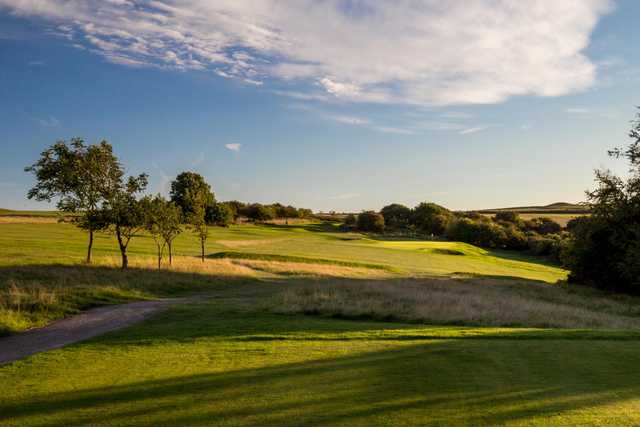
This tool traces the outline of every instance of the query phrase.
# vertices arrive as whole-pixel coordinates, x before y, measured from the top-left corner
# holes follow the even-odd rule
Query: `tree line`
[[[357,215],[351,214],[344,219],[344,228],[368,232],[384,233],[428,239],[442,239],[465,242],[478,246],[493,249],[526,250],[536,255],[549,256],[559,261],[568,233],[556,222],[549,218],[538,218],[523,220],[516,212],[506,211],[489,216],[474,212],[455,212],[435,203],[423,202],[412,208],[395,203],[383,207],[380,212],[366,211]]]
[[[108,142],[103,141],[98,144],[88,145],[80,138],[73,138],[69,142],[59,141],[44,150],[35,164],[26,167],[25,171],[36,175],[36,185],[28,191],[28,198],[48,202],[57,199],[57,208],[64,213],[72,214],[71,221],[80,228],[88,232],[89,239],[87,249],[86,262],[91,263],[94,238],[96,232],[109,232],[115,236],[121,256],[122,269],[128,267],[128,247],[134,237],[146,231],[153,239],[156,245],[158,269],[162,267],[165,251],[168,255],[168,263],[172,265],[174,239],[186,229],[195,234],[199,238],[201,260],[205,261],[205,243],[209,236],[209,226],[228,226],[242,217],[255,222],[282,219],[306,218],[312,216],[312,211],[276,203],[268,205],[235,201],[217,202],[211,187],[200,174],[192,172],[182,172],[172,181],[169,200],[159,194],[154,196],[144,195],[148,182],[148,175],[126,176],[122,165]]]

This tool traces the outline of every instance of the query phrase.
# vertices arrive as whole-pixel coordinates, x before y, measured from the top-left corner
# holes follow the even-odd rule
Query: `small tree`
[[[99,210],[106,199],[112,195],[121,179],[123,173],[117,158],[113,153],[112,146],[104,140],[97,145],[86,146],[81,138],[73,138],[70,142],[60,141],[43,151],[38,161],[32,165],[25,168],[26,172],[34,173],[38,183],[28,191],[28,198],[40,201],[49,201],[58,197],[57,207],[60,211],[80,215],[73,216],[72,221],[79,227],[88,231],[89,235],[86,262],[91,264],[92,249],[95,232],[100,230],[104,226]]]
[[[116,236],[122,259],[122,269],[128,268],[128,260],[127,249],[132,238],[145,228],[145,208],[143,202],[137,199],[136,195],[144,191],[147,185],[147,174],[142,174],[136,177],[130,177],[125,184],[121,179],[119,188],[114,192],[106,202],[101,212],[98,216],[100,218],[99,223],[103,223],[103,228],[109,227]]]
[[[205,260],[205,243],[209,235],[207,223],[205,219],[206,209],[204,204],[205,200],[194,200],[192,207],[192,212],[189,218],[189,225],[199,239],[201,248],[201,259],[203,263]]]
[[[158,195],[152,199],[148,197],[142,200],[145,212],[145,228],[152,236],[156,245],[158,261],[158,268],[160,270],[165,247],[167,248],[169,257],[169,265],[172,265],[172,241],[181,233],[180,220],[181,213],[179,208],[173,203],[165,200],[162,196]]]

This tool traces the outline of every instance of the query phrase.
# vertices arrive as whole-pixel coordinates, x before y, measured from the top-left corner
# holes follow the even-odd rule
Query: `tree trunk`
[[[201,239],[201,259],[203,263],[205,260],[205,240],[203,239]]]
[[[126,254],[127,247],[123,242],[121,234],[119,229],[117,227],[116,229],[116,234],[119,246],[121,253],[122,260],[122,264],[121,268],[123,269],[127,269],[128,265],[128,261],[127,252]]]
[[[87,264],[91,264],[92,247],[94,238],[94,233],[93,229],[90,229],[89,232],[89,241],[87,255],[86,262]]]
[[[172,246],[171,242],[168,242],[169,261],[169,266],[172,266]]]
[[[162,254],[160,245],[156,245],[158,246],[158,268],[160,271],[161,267]]]

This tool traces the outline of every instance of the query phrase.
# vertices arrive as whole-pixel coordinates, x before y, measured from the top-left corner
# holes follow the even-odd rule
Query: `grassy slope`
[[[245,312],[235,298],[223,298],[212,302],[175,308],[142,325],[0,368],[0,383],[9,385],[0,396],[0,425],[203,425],[485,425],[489,424],[534,425],[637,425],[640,421],[640,383],[633,373],[640,362],[640,339],[637,333],[621,333],[480,328],[427,327]]]
[[[66,224],[1,224],[0,229],[0,284],[37,273],[44,286],[49,279],[53,262],[68,264],[60,274],[71,282],[86,280],[142,283],[149,292],[160,293],[163,287],[194,287],[218,293],[216,299],[194,305],[177,307],[135,327],[0,367],[0,384],[9,384],[0,395],[0,425],[284,425],[450,425],[454,424],[569,425],[638,425],[640,421],[640,382],[635,374],[640,360],[640,334],[635,331],[586,331],[504,328],[435,327],[269,314],[260,308],[262,300],[285,285],[271,280],[235,281],[221,276],[189,275],[132,271],[124,275],[114,270],[80,269],[72,266],[84,253],[84,236]],[[214,231],[208,251],[235,251],[323,258],[398,266],[408,275],[431,274],[449,275],[461,271],[490,275],[501,274],[553,281],[563,277],[565,272],[551,266],[532,264],[512,253],[487,253],[468,244],[376,241],[334,233],[315,233],[312,227],[243,227]],[[101,236],[95,253],[100,259],[117,255],[111,238]],[[152,245],[148,238],[132,242],[132,257],[151,257]],[[176,248],[183,256],[196,255],[197,247],[191,237],[182,236]],[[444,255],[440,249],[460,251],[466,255]],[[171,274],[183,277],[178,286]]]
[[[565,278],[566,272],[553,266],[539,264],[540,259],[529,257],[512,252],[484,251],[462,243],[434,242],[395,242],[366,239],[356,234],[341,233],[330,227],[321,225],[295,226],[258,226],[244,225],[227,228],[213,228],[206,248],[209,253],[230,251],[257,254],[274,254],[296,257],[330,259],[341,261],[384,265],[402,270],[408,274],[436,274],[467,273],[471,274],[511,276],[553,282]],[[0,224],[0,266],[32,264],[57,263],[72,264],[82,259],[86,246],[86,235],[71,225],[57,224]],[[99,234],[95,243],[95,256],[116,258],[120,255],[112,236]],[[153,240],[145,236],[132,239],[129,252],[131,257],[152,257],[155,250]],[[176,255],[198,256],[198,244],[192,234],[184,233],[175,242]],[[454,256],[436,253],[429,249],[443,246],[460,249],[466,256]]]

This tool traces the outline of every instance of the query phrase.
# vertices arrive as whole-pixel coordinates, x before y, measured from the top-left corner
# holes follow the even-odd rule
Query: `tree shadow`
[[[270,366],[139,381],[125,384],[30,396],[29,401],[5,400],[0,404],[0,423],[16,424],[29,423],[40,426],[101,424],[190,425],[327,425],[356,423],[360,425],[399,424],[437,425],[474,424],[500,424],[561,415],[566,423],[570,414],[586,410],[592,422],[603,422],[613,415],[624,416],[623,409],[615,413],[600,412],[600,406],[614,406],[640,397],[640,384],[630,370],[640,362],[638,345],[624,351],[625,363],[607,363],[602,354],[612,347],[595,348],[587,342],[570,349],[571,355],[582,355],[574,359],[562,354],[567,344],[560,341],[544,348],[529,342],[488,345],[480,340],[466,342],[442,341],[317,360],[309,360]],[[596,377],[592,369],[606,370]]]

